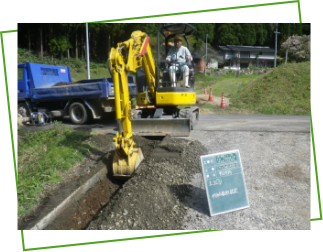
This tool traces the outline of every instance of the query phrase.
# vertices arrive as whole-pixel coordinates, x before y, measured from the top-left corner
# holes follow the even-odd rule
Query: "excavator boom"
[[[156,68],[149,42],[149,38],[146,33],[139,31],[134,31],[131,35],[130,39],[124,42],[118,43],[116,48],[112,48],[110,54],[109,67],[111,70],[114,83],[115,95],[116,118],[118,127],[118,131],[114,139],[115,147],[115,154],[113,162],[113,170],[114,176],[121,177],[130,177],[143,159],[143,155],[141,149],[136,147],[133,137],[134,131],[137,135],[164,136],[167,134],[178,136],[188,136],[192,127],[194,120],[198,118],[198,108],[190,109],[178,109],[176,105],[190,105],[195,103],[196,99],[196,95],[193,89],[188,91],[184,88],[168,88],[161,85],[158,86]],[[136,80],[138,92],[137,97],[137,105],[136,109],[131,109],[131,104],[128,87],[128,79],[127,74],[130,72],[136,73]],[[164,113],[164,109],[169,112],[167,118],[161,118]],[[164,108],[161,105],[167,106]]]

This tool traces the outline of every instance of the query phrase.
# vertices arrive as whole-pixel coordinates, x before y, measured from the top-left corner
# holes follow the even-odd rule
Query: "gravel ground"
[[[136,138],[137,144],[143,148],[143,153],[151,153],[141,164],[132,178],[128,180],[112,200],[89,225],[88,229],[105,229],[116,230],[120,229],[153,230],[212,230],[263,229],[267,230],[280,229],[292,229],[303,230],[310,229],[310,133],[282,132],[245,132],[193,131],[189,139],[167,137],[160,143],[150,143],[148,139],[142,138]],[[229,150],[240,149],[250,206],[249,208],[233,212],[210,217],[204,184],[201,172],[200,155],[229,151]]]
[[[184,204],[185,200],[190,194],[193,188],[189,183],[195,174],[201,171],[201,165],[199,160],[199,156],[207,153],[206,149],[197,141],[191,141],[167,136],[152,150],[150,140],[137,137],[135,140],[138,146],[142,147],[143,153],[150,152],[149,156],[145,158],[136,171],[132,178],[128,180],[117,194],[100,213],[95,221],[92,221],[87,229],[107,229],[114,230],[118,229],[151,230],[173,230],[180,229],[184,217],[189,208]]]
[[[278,118],[270,122],[270,117],[260,118],[260,121],[251,119],[248,125],[245,117],[241,119],[235,117],[230,121],[227,117],[215,120],[201,121],[196,129],[192,131],[189,138],[173,138],[168,136],[162,141],[135,136],[135,142],[142,148],[145,158],[133,177],[127,181],[108,204],[89,225],[88,229],[143,229],[166,230],[237,230],[242,229],[247,230],[256,229],[271,230],[280,229],[306,230],[310,229],[310,132],[307,128],[297,127],[304,124],[304,118],[299,116],[301,123],[290,117]],[[200,155],[230,151],[236,149],[240,151],[250,206],[246,209],[210,217],[204,184],[201,171]],[[28,127],[36,131],[38,127]],[[239,124],[246,123],[244,127]],[[239,125],[238,129],[233,127]]]
[[[238,211],[210,217],[208,207],[204,184],[201,173],[195,175],[191,183],[194,188],[193,192],[187,200],[190,209],[188,214],[185,219],[185,227],[190,230],[201,229],[229,230],[248,229],[262,229],[266,230],[279,229],[279,230],[290,229],[305,230],[310,229],[310,133],[280,132],[221,132],[197,131],[192,133],[191,138],[200,140],[210,153],[215,153],[237,149],[239,148],[243,167],[249,199],[250,208],[245,209]]]

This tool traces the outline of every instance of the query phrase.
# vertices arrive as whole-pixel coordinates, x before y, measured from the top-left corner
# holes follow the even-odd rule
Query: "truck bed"
[[[31,99],[35,101],[58,100],[66,99],[79,98],[103,98],[114,97],[114,85],[111,77],[107,78],[85,80],[75,83],[58,83],[59,85],[54,84],[54,85],[48,87],[31,89]],[[132,76],[128,76],[129,88],[130,95],[136,95],[136,88]]]
[[[45,88],[41,88],[33,89],[31,91],[31,98],[34,100],[47,100],[60,99],[83,98],[92,98],[99,97],[103,95],[102,88],[102,83],[90,83],[86,84],[79,84],[67,85],[53,86]],[[108,93],[104,92],[104,96]]]

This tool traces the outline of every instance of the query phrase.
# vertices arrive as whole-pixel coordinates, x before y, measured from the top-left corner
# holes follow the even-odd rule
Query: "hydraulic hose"
[[[147,100],[149,104],[153,104],[153,103],[149,98],[148,91],[148,87],[144,87],[144,90],[146,95],[144,96],[146,96],[146,100]]]
[[[110,74],[111,78],[112,76],[112,72],[110,66],[110,58],[108,58],[107,63],[108,70]]]

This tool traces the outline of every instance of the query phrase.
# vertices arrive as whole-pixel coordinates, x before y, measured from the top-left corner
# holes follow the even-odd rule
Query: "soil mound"
[[[52,86],[62,86],[73,85],[77,85],[81,83],[77,83],[63,82],[58,82],[60,83],[56,83],[56,84]]]
[[[185,200],[191,193],[192,186],[189,184],[194,174],[201,172],[200,155],[206,155],[207,151],[200,142],[166,136],[162,141],[158,143],[144,138],[138,137],[135,138],[137,145],[142,148],[145,158],[137,169],[132,178],[125,182],[121,188],[107,205],[89,225],[87,229],[94,230],[104,229],[113,230],[174,230],[183,229],[182,224],[188,207],[184,204]],[[145,155],[145,152],[150,152],[150,155]]]

